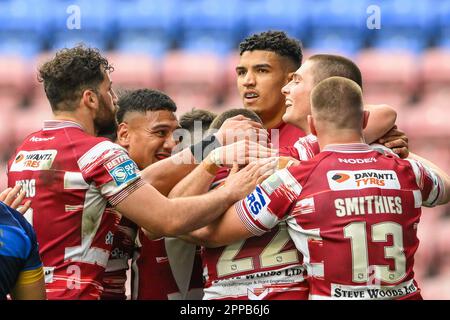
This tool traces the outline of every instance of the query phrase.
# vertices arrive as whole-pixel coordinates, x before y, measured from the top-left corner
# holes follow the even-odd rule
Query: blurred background
[[[33,131],[39,130],[43,120],[52,116],[43,88],[36,80],[36,70],[40,64],[50,58],[55,50],[82,42],[100,49],[112,62],[115,67],[112,77],[116,89],[148,87],[162,90],[171,96],[179,107],[178,115],[195,107],[220,112],[230,107],[242,106],[237,94],[234,69],[239,58],[238,43],[249,34],[269,30],[282,30],[302,41],[306,57],[314,53],[338,53],[353,59],[363,71],[365,103],[388,103],[398,111],[398,126],[408,134],[412,151],[433,161],[450,172],[450,0],[432,0],[226,0],[31,0],[0,0],[0,189],[6,186],[6,162],[22,139]],[[450,299],[450,206],[424,210],[419,228],[420,247],[416,256],[416,270],[417,278],[425,299]],[[376,14],[382,17],[377,28]]]

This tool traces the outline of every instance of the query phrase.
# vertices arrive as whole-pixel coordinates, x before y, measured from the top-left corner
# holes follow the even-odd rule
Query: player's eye
[[[242,69],[236,71],[236,72],[238,76],[240,76],[245,75],[246,71],[244,70],[240,70]]]
[[[267,69],[261,68],[257,70],[259,71],[257,72],[262,73],[267,73],[270,71]]]

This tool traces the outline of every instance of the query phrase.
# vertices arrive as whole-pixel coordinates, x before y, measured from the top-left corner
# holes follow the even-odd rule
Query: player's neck
[[[82,116],[82,115],[76,112],[66,112],[62,111],[54,114],[54,118],[55,120],[66,121],[71,121],[76,123],[82,126],[83,130],[87,133],[94,136],[96,134],[95,130],[94,123],[92,120]]]
[[[268,130],[276,128],[283,122],[282,117],[284,113],[284,111],[282,112],[280,112],[274,115],[273,114],[267,115],[262,115],[264,114],[259,115],[263,123],[264,127]]]
[[[317,132],[317,137],[320,148],[320,150],[323,150],[325,146],[329,145],[342,144],[346,144],[365,143],[364,139],[361,132],[356,131],[352,130],[334,130],[327,132]]]

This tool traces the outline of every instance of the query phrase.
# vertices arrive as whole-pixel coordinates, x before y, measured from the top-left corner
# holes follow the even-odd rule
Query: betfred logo
[[[330,189],[333,190],[355,190],[375,187],[383,189],[400,189],[400,184],[396,173],[391,170],[361,170],[359,171],[331,171],[327,172],[327,177]]]
[[[51,169],[53,163],[55,159],[57,154],[57,150],[40,150],[36,151],[20,151],[16,157],[11,167],[10,172],[19,172],[27,170],[34,171],[47,170]]]
[[[341,183],[346,181],[351,177],[348,175],[343,173],[340,173],[336,174],[331,178],[335,181],[339,183]]]

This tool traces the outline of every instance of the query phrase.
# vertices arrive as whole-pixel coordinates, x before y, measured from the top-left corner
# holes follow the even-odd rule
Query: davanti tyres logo
[[[20,155],[16,155],[18,156],[16,157],[14,162],[17,163],[23,160],[24,159],[24,155],[22,154],[18,154]]]
[[[342,173],[337,173],[332,176],[332,178],[333,180],[339,183],[342,183],[348,180],[350,177],[349,175]]]

